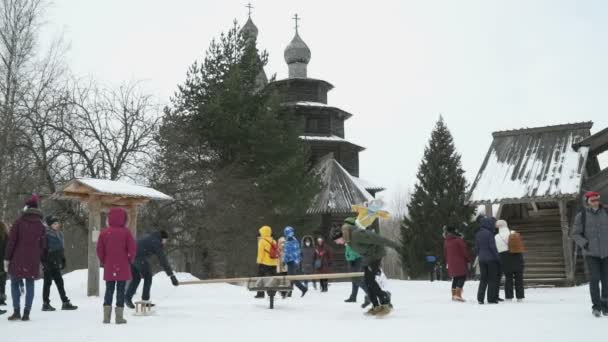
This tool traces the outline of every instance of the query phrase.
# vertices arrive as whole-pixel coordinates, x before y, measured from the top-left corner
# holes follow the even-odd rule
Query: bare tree
[[[115,180],[122,177],[135,177],[143,172],[154,149],[154,136],[157,130],[160,117],[160,107],[153,96],[141,92],[137,83],[120,86],[118,89],[104,88],[93,82],[86,83],[75,81],[66,90],[65,97],[54,122],[49,125],[65,139],[65,143],[61,148],[65,163],[72,166],[72,176],[85,176]]]

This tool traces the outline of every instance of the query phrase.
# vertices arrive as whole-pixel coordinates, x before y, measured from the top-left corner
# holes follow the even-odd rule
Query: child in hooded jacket
[[[284,229],[285,242],[283,246],[283,261],[287,268],[287,273],[290,275],[295,275],[299,273],[300,264],[302,255],[299,242],[295,235],[295,229],[289,226]],[[302,282],[296,280],[291,282],[301,291],[302,298],[306,293],[308,288],[302,284]]]

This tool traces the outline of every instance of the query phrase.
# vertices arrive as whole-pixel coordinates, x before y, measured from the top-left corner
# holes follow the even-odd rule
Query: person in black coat
[[[178,287],[179,283],[172,270],[164,251],[164,246],[167,242],[169,236],[167,232],[162,230],[144,236],[137,240],[137,250],[135,260],[131,267],[132,275],[132,279],[127,290],[125,297],[125,304],[133,310],[134,306],[131,299],[136,292],[142,277],[144,279],[143,292],[141,297],[143,301],[149,301],[150,297],[150,292],[152,284],[152,274],[147,259],[155,254],[159,261],[161,266],[165,272],[170,278],[173,285]]]
[[[47,248],[43,256],[42,261],[44,277],[43,288],[43,304],[42,311],[55,311],[55,308],[50,305],[50,289],[54,281],[62,301],[62,310],[76,310],[77,306],[72,305],[67,296],[64,287],[64,283],[61,272],[66,266],[66,260],[64,252],[64,236],[60,229],[60,224],[58,219],[53,216],[46,217],[46,228]]]

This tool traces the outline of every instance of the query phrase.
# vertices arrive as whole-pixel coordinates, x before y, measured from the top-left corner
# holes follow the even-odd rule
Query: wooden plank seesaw
[[[218,283],[246,283],[247,287],[249,291],[260,291],[267,292],[270,300],[269,305],[270,310],[274,308],[274,298],[277,292],[284,291],[291,291],[293,287],[292,281],[301,280],[337,279],[352,278],[363,277],[363,272],[352,272],[350,273],[313,274],[307,275],[283,275],[277,276],[255,277],[230,278],[189,281],[181,282],[180,285],[192,285]]]

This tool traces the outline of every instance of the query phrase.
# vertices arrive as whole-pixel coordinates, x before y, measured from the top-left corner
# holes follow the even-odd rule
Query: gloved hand
[[[178,286],[179,284],[179,283],[176,277],[174,276],[176,275],[171,275],[170,277],[172,285],[174,286]]]
[[[64,270],[65,269],[67,264],[66,262],[66,258],[64,256],[62,259],[62,263],[61,270]]]

